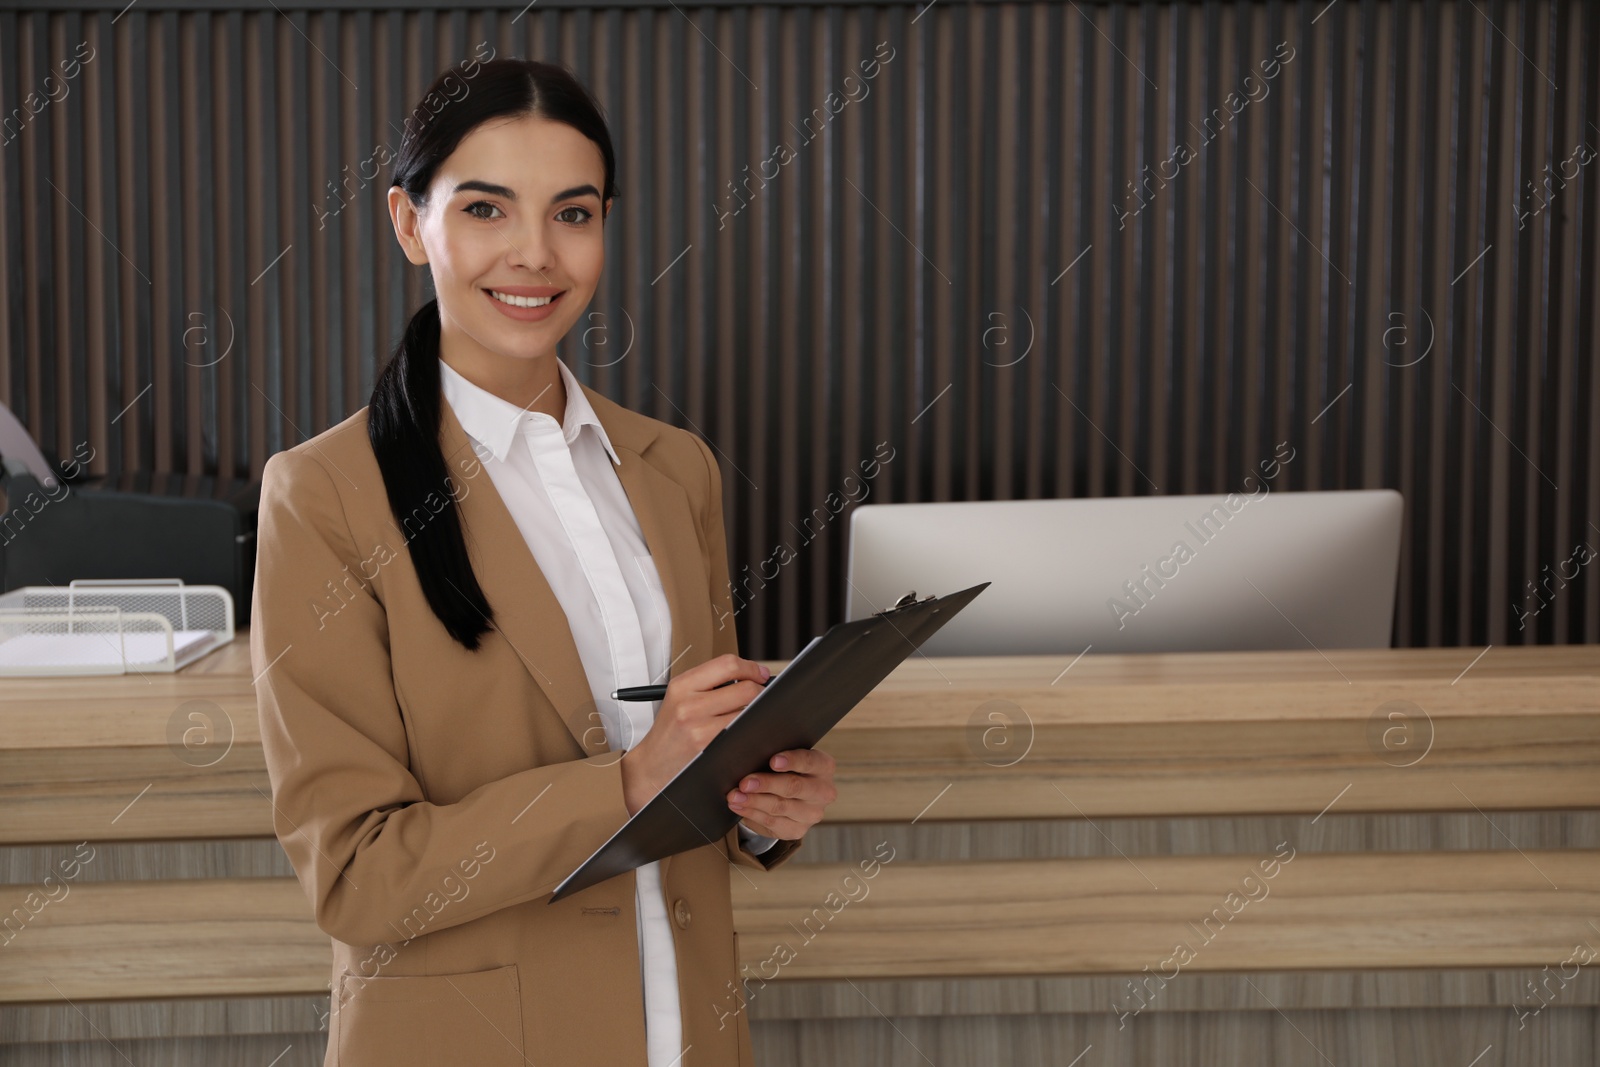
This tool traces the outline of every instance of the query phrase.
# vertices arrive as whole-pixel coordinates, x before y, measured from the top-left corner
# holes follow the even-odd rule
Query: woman
[[[396,235],[410,262],[429,266],[437,298],[418,310],[362,412],[268,461],[264,470],[251,639],[276,832],[334,949],[328,1065],[611,1065],[725,1067],[752,1063],[730,903],[730,877],[783,862],[835,797],[832,758],[816,750],[783,751],[728,798],[742,820],[727,836],[550,903],[550,893],[757,695],[768,671],[737,655],[717,462],[699,436],[623,408],[576,381],[554,350],[592,298],[603,266],[603,223],[615,195],[613,150],[602,115],[583,87],[559,66],[503,59],[446,70],[424,98],[449,102],[406,130],[388,198]],[[611,690],[671,678],[660,705],[611,701]]]

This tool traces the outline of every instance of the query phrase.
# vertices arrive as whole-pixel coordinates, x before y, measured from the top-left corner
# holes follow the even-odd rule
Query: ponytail
[[[407,544],[425,599],[452,638],[472,652],[479,648],[479,638],[491,628],[492,610],[471,566],[463,534],[458,503],[451,489],[450,473],[438,441],[441,422],[440,321],[437,299],[426,302],[412,317],[392,359],[377,378],[368,407],[368,435],[383,478],[390,506]],[[435,514],[428,500],[440,495],[445,502]]]

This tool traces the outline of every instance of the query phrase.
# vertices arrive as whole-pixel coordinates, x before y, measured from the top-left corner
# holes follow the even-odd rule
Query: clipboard
[[[887,676],[991,583],[985,582],[942,597],[929,596],[919,601],[913,590],[892,607],[859,620],[834,625],[803,648],[722,731],[661,790],[555,888],[548,903],[552,904],[567,896],[637,867],[717,840],[727,834],[742,817],[728,807],[725,798],[746,775],[768,769],[770,757],[781,750],[811,748]]]

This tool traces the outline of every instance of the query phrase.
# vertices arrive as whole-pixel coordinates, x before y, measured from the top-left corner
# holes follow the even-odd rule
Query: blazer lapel
[[[472,566],[493,608],[494,623],[563,720],[586,758],[610,750],[566,615],[488,473],[479,467],[458,499]],[[710,657],[711,608],[700,555],[697,517],[682,486],[648,461],[649,449],[660,433],[655,421],[628,410],[586,386],[581,385],[619,456],[615,470],[638,520],[660,576],[673,626],[667,680]],[[440,445],[453,478],[473,470],[476,460],[471,441],[447,402],[441,401]]]

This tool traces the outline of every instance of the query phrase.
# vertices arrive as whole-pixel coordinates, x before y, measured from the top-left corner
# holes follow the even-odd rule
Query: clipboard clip
[[[900,598],[890,608],[880,611],[871,613],[877,616],[886,616],[890,613],[912,605],[918,602],[915,591],[913,589]],[[923,598],[924,601],[936,599],[933,593]]]

